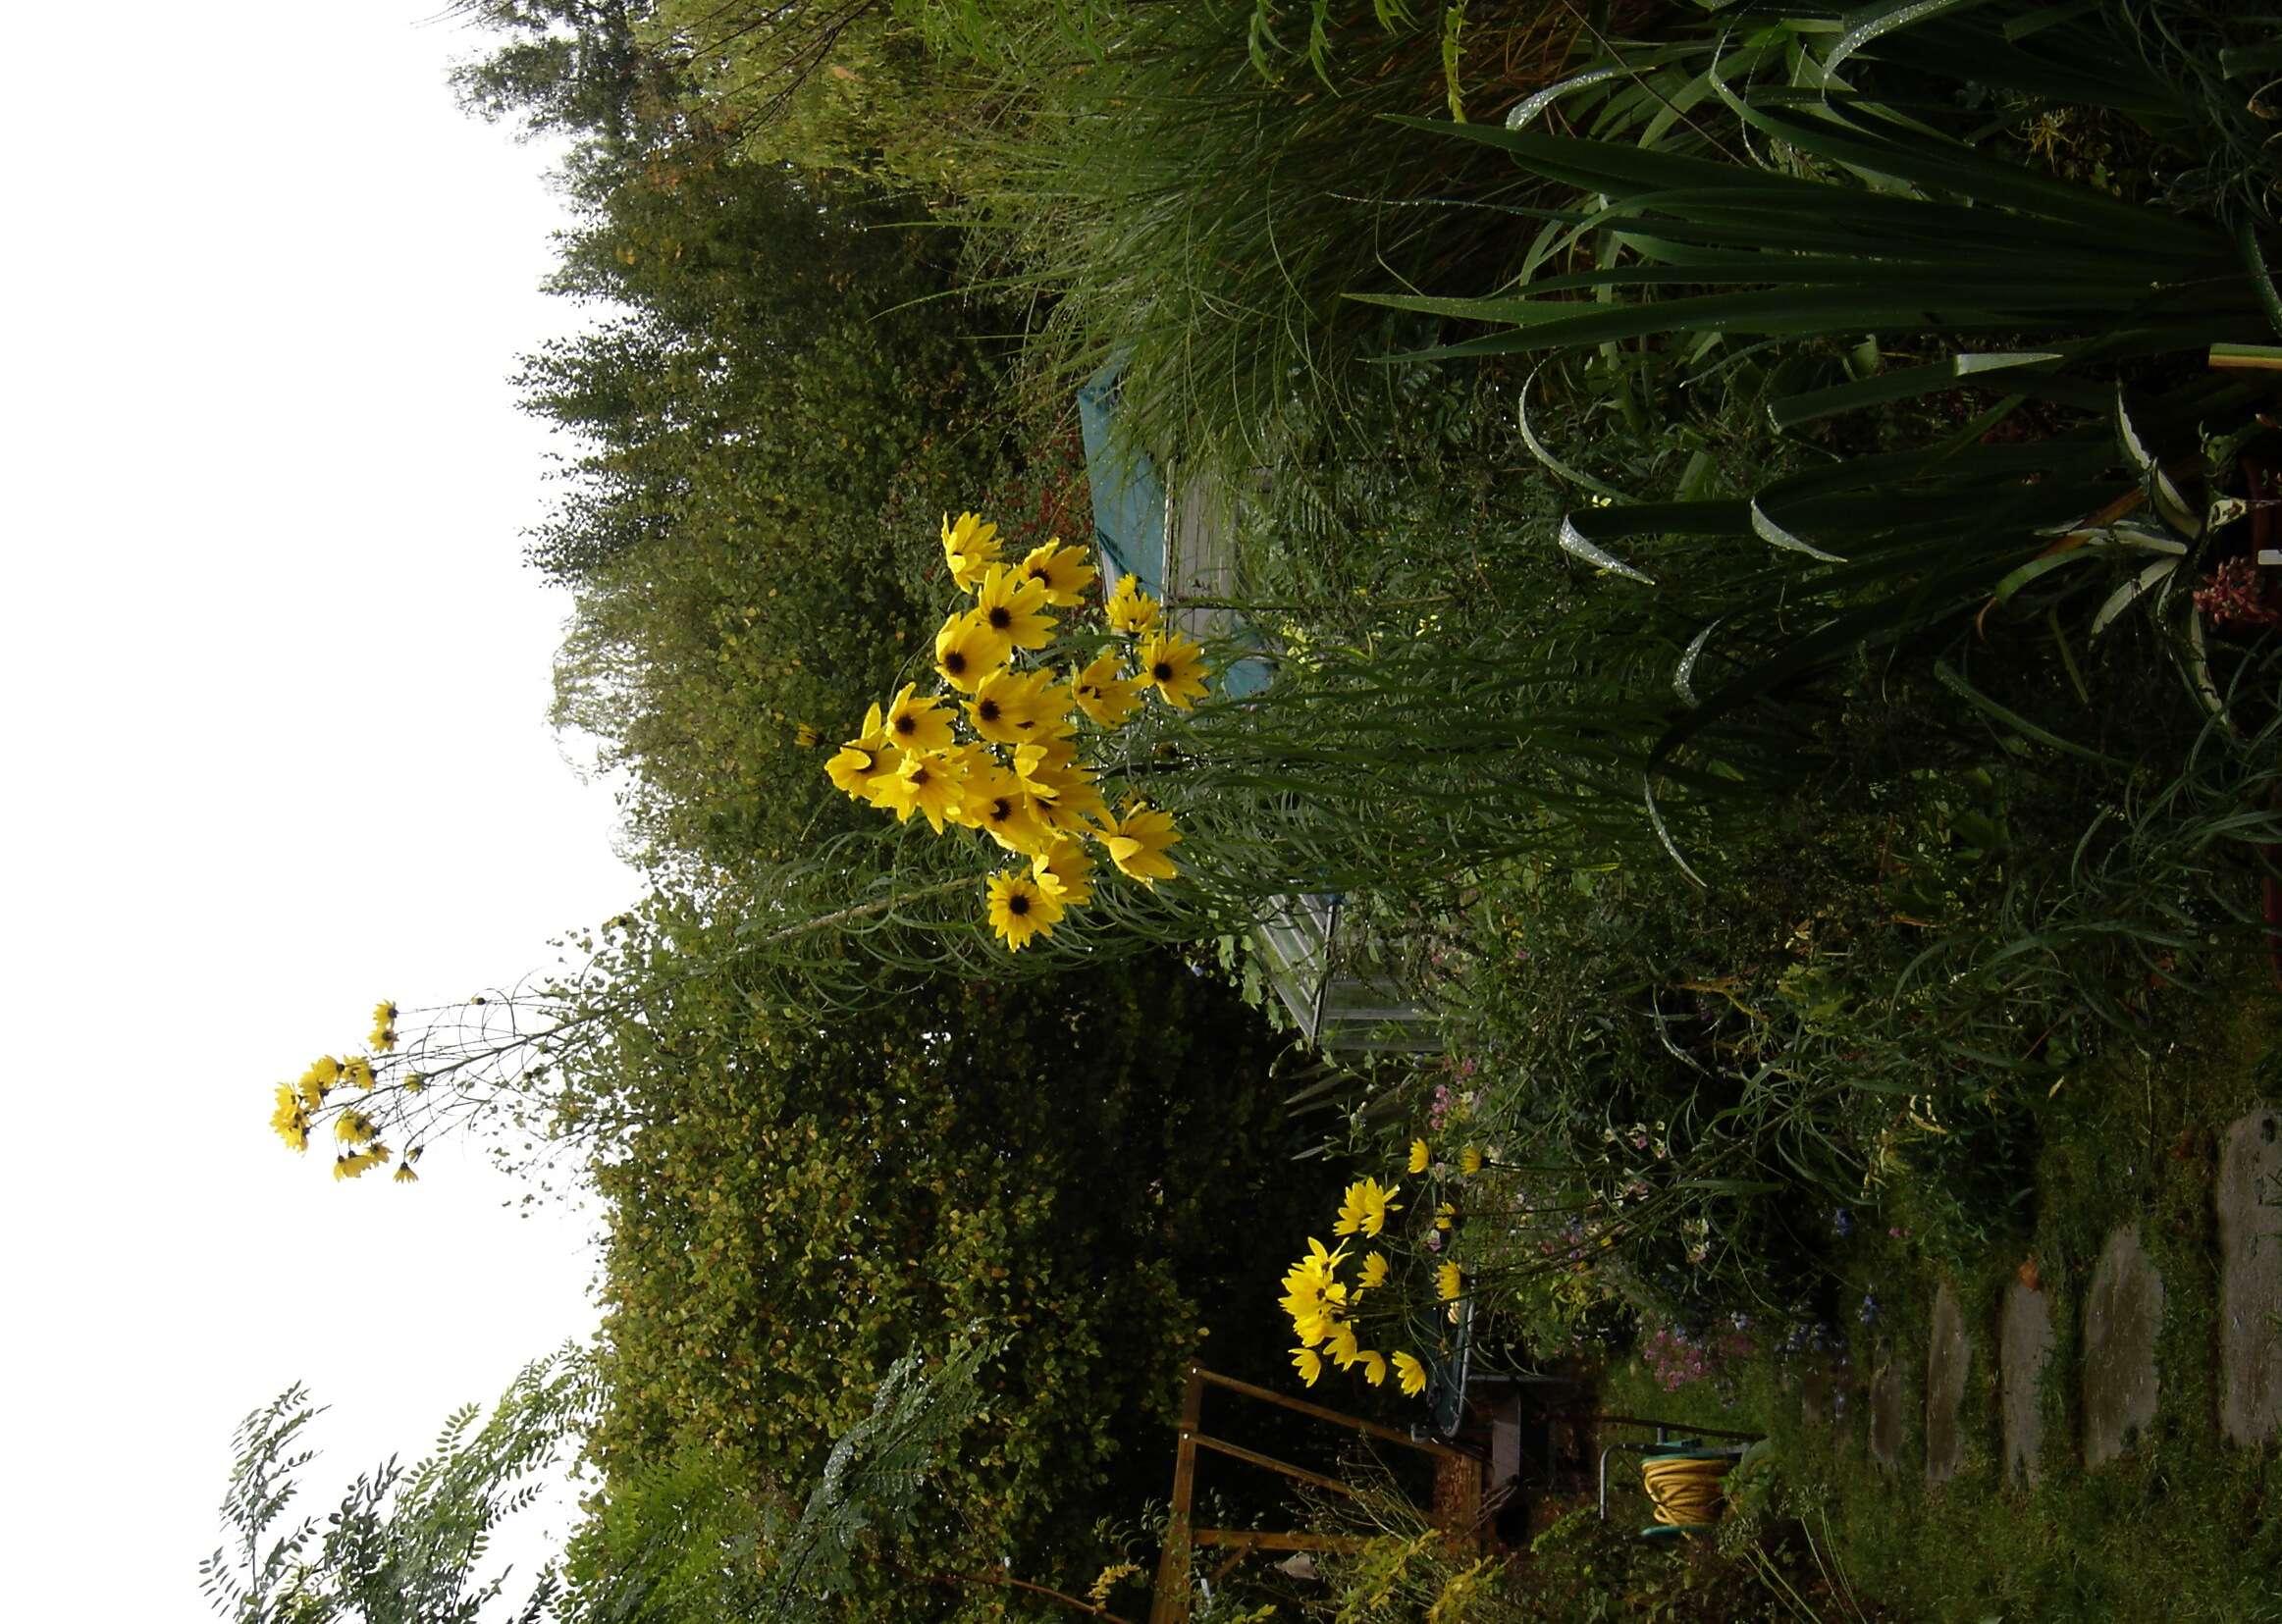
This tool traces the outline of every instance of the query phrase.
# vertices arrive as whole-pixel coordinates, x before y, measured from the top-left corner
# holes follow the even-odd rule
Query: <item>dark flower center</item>
[[[1000,719],[1001,711],[996,702],[990,699],[983,699],[978,703],[977,711],[979,718],[984,721],[995,722]]]
[[[1030,909],[1030,900],[1025,894],[1017,893],[1008,899],[1006,907],[1011,917],[1025,917]]]
[[[1008,799],[1001,798],[993,801],[989,814],[993,822],[1004,821],[1010,817],[1014,809],[1012,804]]]
[[[954,675],[963,673],[967,667],[967,657],[964,653],[956,649],[952,649],[943,655],[940,664],[945,671]]]
[[[1153,680],[1160,683],[1171,681],[1174,675],[1174,670],[1170,663],[1163,661],[1158,661],[1152,667],[1151,672]]]
[[[901,735],[910,736],[916,732],[916,719],[907,713],[896,716],[893,725],[894,731]]]
[[[993,605],[987,612],[987,621],[995,629],[1003,630],[1011,626],[1011,613],[1006,607]]]

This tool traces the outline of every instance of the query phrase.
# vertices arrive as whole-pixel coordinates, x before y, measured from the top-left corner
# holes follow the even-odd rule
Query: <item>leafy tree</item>
[[[325,1624],[337,1618],[370,1624],[470,1624],[505,1593],[509,1572],[478,1578],[491,1535],[501,1521],[534,1500],[541,1489],[527,1480],[553,1463],[581,1428],[593,1396],[590,1368],[582,1356],[567,1350],[525,1367],[479,1427],[480,1406],[470,1404],[450,1416],[429,1455],[407,1470],[393,1457],[355,1480],[321,1529],[313,1519],[283,1524],[297,1491],[295,1476],[315,1455],[297,1445],[319,1411],[298,1384],[247,1418],[236,1434],[237,1454],[222,1511],[232,1539],[200,1563],[201,1587],[217,1613],[237,1624]],[[540,1573],[513,1617],[527,1624],[546,1616],[561,1587],[552,1566]]]
[[[569,171],[575,183],[582,176],[599,183],[673,125],[680,79],[670,59],[643,46],[636,29],[653,10],[646,0],[454,0],[449,15],[504,37],[493,51],[454,70],[451,80],[464,108],[494,123],[518,123],[526,135],[562,134],[576,138]]]
[[[560,502],[533,541],[534,561],[574,588],[577,609],[557,666],[557,721],[592,733],[634,781],[626,814],[636,843],[655,857],[727,864],[782,855],[853,815],[830,795],[798,728],[845,730],[918,655],[936,618],[936,502],[975,493],[1003,462],[998,430],[982,427],[998,369],[991,347],[967,334],[962,309],[939,299],[949,274],[938,236],[895,225],[893,210],[869,194],[692,143],[662,156],[617,186],[566,245],[557,289],[620,313],[527,359],[520,381],[528,408],[575,438]]]

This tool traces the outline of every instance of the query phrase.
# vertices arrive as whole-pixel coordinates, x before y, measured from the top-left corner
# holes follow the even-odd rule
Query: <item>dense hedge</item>
[[[1233,995],[1161,956],[1027,985],[929,982],[859,1016],[790,1020],[718,980],[690,983],[616,1035],[604,1109],[637,1124],[596,1175],[610,1209],[603,1369],[611,1396],[596,1448],[613,1474],[695,1445],[767,1494],[797,1493],[894,1359],[916,1344],[938,1347],[970,1323],[1009,1338],[986,1416],[940,1477],[938,1531],[900,1558],[906,1570],[1013,1555],[1021,1572],[1085,1582],[1107,1558],[1090,1528],[1164,1493],[1181,1371],[1214,1330],[1213,1354],[1254,1374],[1281,1357],[1268,1301],[1289,1238],[1327,1198],[1316,1180],[1298,1176],[1269,1064],[1279,1044]]]

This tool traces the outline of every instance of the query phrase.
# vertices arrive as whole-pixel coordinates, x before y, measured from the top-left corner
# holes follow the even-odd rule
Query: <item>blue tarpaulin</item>
[[[1103,366],[1079,390],[1078,400],[1097,544],[1115,574],[1132,574],[1152,597],[1179,602],[1168,590],[1167,492],[1161,475],[1151,456],[1115,434],[1121,368],[1113,361]],[[1237,659],[1221,672],[1216,687],[1228,697],[1241,698],[1265,688],[1270,673],[1265,659]],[[1261,642],[1240,615],[1227,614],[1222,628],[1237,640],[1256,648]]]
[[[1113,362],[1096,373],[1077,393],[1097,542],[1118,573],[1137,575],[1151,596],[1164,597],[1166,494],[1153,460],[1137,447],[1114,444],[1113,423],[1118,401],[1119,367]]]

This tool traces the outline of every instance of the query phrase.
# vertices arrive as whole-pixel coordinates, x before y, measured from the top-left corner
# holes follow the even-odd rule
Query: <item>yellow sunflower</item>
[[[964,806],[964,784],[960,759],[946,750],[903,755],[892,774],[878,774],[878,805],[894,812],[899,822],[908,821],[915,812],[925,816],[935,834],[942,834],[946,818],[955,822]]]
[[[1051,892],[1065,909],[1085,906],[1091,901],[1093,864],[1081,840],[1068,835],[1052,834],[1050,846],[1034,856],[1033,876],[1041,889]]]
[[[379,1133],[376,1125],[361,1112],[350,1110],[343,1113],[336,1121],[336,1136],[342,1143],[352,1145],[360,1144],[376,1138]]]
[[[1052,734],[1058,726],[1066,726],[1067,693],[1055,687],[1051,670],[1023,672],[1001,667],[982,676],[965,707],[978,734],[989,742],[1012,747]]]
[[[1142,639],[1136,658],[1141,679],[1154,686],[1161,698],[1175,708],[1186,709],[1206,693],[1207,666],[1203,663],[1201,647],[1178,633],[1152,632]]]
[[[934,646],[935,668],[947,685],[970,695],[984,677],[1005,664],[1013,646],[988,626],[979,610],[970,609],[949,618],[938,632]]]
[[[826,774],[834,785],[853,798],[876,802],[876,792],[870,781],[877,772],[891,765],[882,760],[889,752],[884,719],[879,706],[875,702],[868,709],[863,730],[856,738],[846,741],[825,765]]]
[[[937,752],[947,750],[953,743],[951,717],[937,698],[917,698],[915,682],[903,687],[887,710],[883,724],[886,741],[906,753]]]
[[[1131,803],[1121,818],[1105,821],[1098,837],[1117,868],[1128,877],[1151,887],[1157,879],[1177,877],[1178,867],[1163,854],[1184,838],[1175,828],[1170,814],[1149,807],[1145,802]]]
[[[1038,821],[1031,798],[1015,773],[993,762],[982,765],[967,777],[963,822],[983,831],[1008,851],[1036,860],[1057,838]]]
[[[959,591],[973,591],[986,570],[1000,558],[1000,549],[996,524],[984,522],[975,513],[963,512],[955,523],[944,515],[941,538],[947,566]]]
[[[277,1086],[276,1103],[271,1122],[273,1129],[287,1146],[298,1152],[306,1152],[309,1140],[309,1118],[302,1094],[292,1084],[281,1084]]]
[[[1340,1234],[1359,1233],[1374,1238],[1381,1233],[1391,1213],[1402,1210],[1402,1204],[1394,1200],[1402,1186],[1381,1186],[1373,1178],[1365,1177],[1350,1185],[1345,1192],[1333,1232]]]
[[[1123,725],[1139,706],[1141,690],[1148,684],[1141,678],[1123,675],[1117,660],[1108,653],[1095,657],[1073,678],[1072,689],[1078,707],[1097,725],[1113,729]]]
[[[1029,874],[1019,871],[1005,871],[992,875],[988,885],[988,917],[991,927],[1012,951],[1022,950],[1035,936],[1049,936],[1063,910],[1061,904],[1037,885]]]
[[[1114,632],[1127,636],[1139,636],[1154,630],[1158,624],[1161,606],[1156,600],[1141,590],[1138,577],[1129,574],[1120,577],[1105,602],[1104,619]]]
[[[1013,647],[1032,651],[1045,646],[1053,636],[1054,620],[1047,612],[1046,588],[1018,568],[992,564],[978,587],[976,611],[990,631],[1005,638]]]
[[[1087,550],[1079,547],[1061,545],[1057,537],[1028,552],[1020,567],[1022,571],[1043,587],[1048,604],[1059,607],[1070,607],[1079,604],[1085,592],[1096,579],[1097,572],[1088,560]]]
[[[1403,1392],[1410,1397],[1422,1393],[1426,1386],[1426,1370],[1415,1356],[1404,1351],[1396,1351],[1391,1355],[1393,1369]]]

